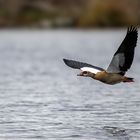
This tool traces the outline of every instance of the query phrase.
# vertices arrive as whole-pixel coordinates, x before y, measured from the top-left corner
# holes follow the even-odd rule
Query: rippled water
[[[32,140],[111,140],[140,140],[140,63],[139,65],[140,57],[140,40],[136,49],[136,56],[133,64],[127,75],[135,78],[135,83],[123,83],[112,86],[101,83],[88,78],[77,77],[78,70],[74,70],[64,65],[62,58],[66,58],[78,60],[90,63],[105,68],[107,67],[114,53],[120,44],[125,35],[126,31],[124,30],[108,30],[100,31],[96,30],[88,31],[53,30],[43,31],[30,31],[22,30],[18,31],[12,30],[1,30],[0,33],[0,140]]]

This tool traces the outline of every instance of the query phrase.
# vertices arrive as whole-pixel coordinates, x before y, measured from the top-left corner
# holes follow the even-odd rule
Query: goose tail
[[[123,81],[124,82],[134,82],[134,78],[126,77],[125,77]]]

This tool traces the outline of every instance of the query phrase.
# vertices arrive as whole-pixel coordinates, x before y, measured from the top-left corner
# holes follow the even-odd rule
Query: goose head
[[[78,73],[77,76],[92,77],[92,79],[95,75],[95,74],[88,71],[81,71],[79,75]]]

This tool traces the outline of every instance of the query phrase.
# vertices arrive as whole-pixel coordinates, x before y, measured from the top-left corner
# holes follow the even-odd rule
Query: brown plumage
[[[106,71],[102,71],[95,74],[94,74],[90,72],[83,71],[79,74],[77,75],[79,76],[90,77],[94,79],[102,82],[108,84],[112,85],[122,82],[134,82],[133,79],[133,78],[123,76],[119,74],[115,73],[107,73]]]
[[[102,69],[102,68],[85,63],[72,60],[64,59],[63,59],[66,65],[68,65],[68,66],[76,69],[80,69],[82,70],[80,74],[77,75],[79,76],[90,77],[94,79],[110,85],[116,84],[122,82],[134,82],[132,78],[124,76],[127,70],[131,67],[133,60],[134,56],[134,52],[136,45],[138,36],[138,32],[136,27],[132,27],[128,28],[126,36],[118,49],[115,53],[113,57],[111,62],[108,67],[107,70]]]

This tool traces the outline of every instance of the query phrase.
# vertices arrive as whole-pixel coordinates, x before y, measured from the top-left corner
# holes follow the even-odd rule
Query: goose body
[[[113,85],[122,82],[134,82],[132,78],[124,76],[127,71],[131,66],[133,61],[134,56],[134,52],[136,45],[138,36],[138,32],[136,27],[132,27],[132,26],[127,29],[127,33],[126,36],[121,44],[118,49],[113,56],[111,62],[106,70],[102,68],[86,63],[75,61],[73,60],[63,59],[65,64],[70,67],[76,69],[80,69],[81,71],[81,73],[77,75],[79,76],[90,77],[94,79],[102,82],[108,84]]]

